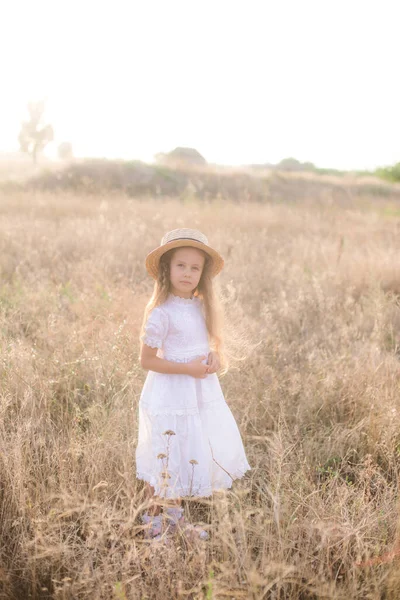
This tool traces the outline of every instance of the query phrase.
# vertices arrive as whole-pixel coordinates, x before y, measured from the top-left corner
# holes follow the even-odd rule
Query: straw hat
[[[161,245],[148,254],[145,261],[146,269],[153,278],[157,279],[159,260],[163,254],[173,248],[177,248],[185,246],[189,246],[197,248],[206,252],[212,259],[211,272],[211,276],[214,277],[221,271],[224,265],[224,260],[218,252],[209,246],[207,237],[198,230],[186,228],[171,230],[165,234],[161,241]]]

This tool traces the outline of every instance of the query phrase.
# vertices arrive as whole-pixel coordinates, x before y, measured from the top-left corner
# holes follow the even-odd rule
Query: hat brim
[[[204,251],[211,256],[212,260],[211,272],[211,277],[215,277],[222,269],[224,265],[224,260],[219,253],[209,246],[201,242],[197,242],[196,240],[184,239],[179,240],[174,240],[159,247],[149,253],[146,258],[145,265],[148,272],[154,279],[157,279],[159,263],[161,256],[171,249],[186,246],[194,247]]]

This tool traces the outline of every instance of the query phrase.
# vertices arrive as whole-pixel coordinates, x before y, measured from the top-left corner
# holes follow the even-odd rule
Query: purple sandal
[[[165,508],[164,512],[171,522],[170,526],[174,534],[178,529],[182,532],[189,538],[201,538],[199,539],[207,540],[209,537],[208,533],[200,526],[193,525],[192,523],[187,522],[185,517],[183,508],[179,507]]]
[[[147,525],[149,524],[151,526],[144,528],[144,539],[152,539],[161,534],[162,532],[162,515],[150,515],[149,516],[147,512],[142,515],[141,519],[144,524]]]

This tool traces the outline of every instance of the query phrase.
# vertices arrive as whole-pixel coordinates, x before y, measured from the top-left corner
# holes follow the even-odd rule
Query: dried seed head
[[[167,455],[163,453],[159,453],[161,454],[158,454],[157,458],[159,459],[163,459],[167,457]]]
[[[198,463],[199,462],[194,459],[192,459],[188,462],[193,465],[197,465]]]
[[[174,431],[170,430],[166,430],[163,434],[164,435],[176,435]]]
[[[168,478],[172,478],[171,477],[167,471],[165,471],[161,473],[161,475],[164,479],[166,478],[170,479]]]

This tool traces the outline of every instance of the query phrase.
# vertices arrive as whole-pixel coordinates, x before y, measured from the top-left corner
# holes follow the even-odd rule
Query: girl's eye
[[[196,269],[194,270],[199,270],[199,268],[197,267],[193,267]],[[183,266],[183,264],[178,264],[178,266]]]

